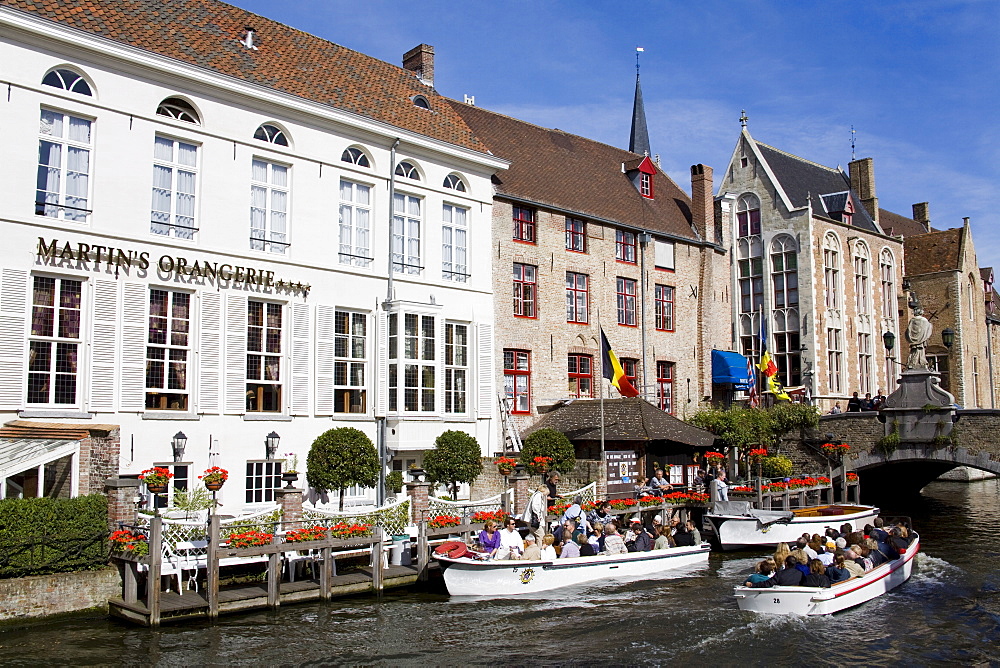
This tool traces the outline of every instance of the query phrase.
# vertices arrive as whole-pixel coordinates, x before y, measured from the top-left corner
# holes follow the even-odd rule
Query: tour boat
[[[653,577],[670,569],[707,564],[711,546],[706,543],[697,546],[668,548],[661,550],[611,555],[601,555],[549,560],[481,560],[468,556],[454,558],[441,554],[434,555],[444,566],[444,580],[449,594],[467,596],[505,596],[536,593],[586,582],[625,579],[648,576]]]
[[[751,588],[740,586],[733,588],[739,609],[757,612],[809,616],[832,614],[858,605],[884,594],[905,582],[911,575],[915,556],[919,550],[919,537],[914,533],[914,539],[900,558],[881,565],[861,577],[838,583],[829,588],[794,586],[777,586],[769,588]]]
[[[786,511],[759,510],[752,508],[749,502],[741,501],[715,502],[711,512],[705,514],[705,519],[711,524],[718,542],[723,550],[730,550],[758,546],[772,546],[782,542],[793,542],[805,533],[822,535],[828,527],[839,529],[842,524],[850,524],[857,530],[861,530],[865,525],[873,522],[880,512],[879,507],[847,504],[812,506]]]

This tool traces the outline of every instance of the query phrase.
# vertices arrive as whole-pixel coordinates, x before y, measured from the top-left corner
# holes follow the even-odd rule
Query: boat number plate
[[[776,604],[780,604],[780,598],[773,598],[773,603]]]

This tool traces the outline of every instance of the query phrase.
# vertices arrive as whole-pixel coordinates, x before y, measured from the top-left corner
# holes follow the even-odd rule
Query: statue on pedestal
[[[923,315],[923,309],[918,305],[913,309],[914,316],[910,321],[905,332],[905,336],[910,345],[910,351],[907,361],[907,369],[915,369],[928,370],[929,366],[926,357],[926,345],[933,330],[931,323]]]

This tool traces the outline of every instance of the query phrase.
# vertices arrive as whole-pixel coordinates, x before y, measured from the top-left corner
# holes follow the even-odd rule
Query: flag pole
[[[605,440],[604,392],[603,387],[604,376],[603,369],[604,365],[603,354],[603,332],[600,315],[600,308],[598,304],[597,309],[597,317],[599,333],[601,339],[598,346],[601,351],[601,360],[600,362],[602,371],[599,377],[600,430],[600,444],[601,464],[602,470],[601,474],[607,481],[607,473],[608,475]],[[605,486],[605,497],[607,497],[606,484]]]

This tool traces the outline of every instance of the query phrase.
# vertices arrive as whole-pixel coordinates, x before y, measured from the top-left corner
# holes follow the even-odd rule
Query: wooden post
[[[332,560],[332,548],[326,547],[322,549],[322,566],[320,572],[320,588],[321,600],[328,601],[331,599],[331,576],[333,567]]]
[[[149,557],[147,587],[146,606],[149,613],[149,623],[152,628],[160,625],[160,599],[162,551],[162,518],[155,516],[151,519],[149,543]]]
[[[426,520],[422,520],[418,523],[417,556],[418,581],[425,582],[428,578],[429,554],[427,534],[427,524]]]
[[[383,580],[384,576],[382,568],[383,558],[383,540],[381,536],[372,545],[372,584],[373,588],[376,592],[381,593],[383,589]]]
[[[219,560],[217,552],[220,546],[220,520],[218,515],[212,514],[209,529],[209,540],[206,561],[207,581],[208,615],[211,620],[217,618],[219,613]]]
[[[846,503],[848,499],[848,488],[846,474],[846,464],[842,459],[840,470],[841,484],[840,503]]]
[[[791,509],[790,502],[790,496],[789,492],[786,487],[783,493],[783,510],[787,511]]]
[[[277,608],[280,604],[280,585],[282,573],[282,561],[283,553],[275,552],[268,555],[267,580],[267,590],[268,606],[271,608]],[[272,536],[272,546],[277,544],[280,541],[276,530]]]
[[[119,561],[118,563],[122,573],[123,592],[122,597],[124,602],[130,604],[135,604],[137,601],[138,564],[131,561]]]

